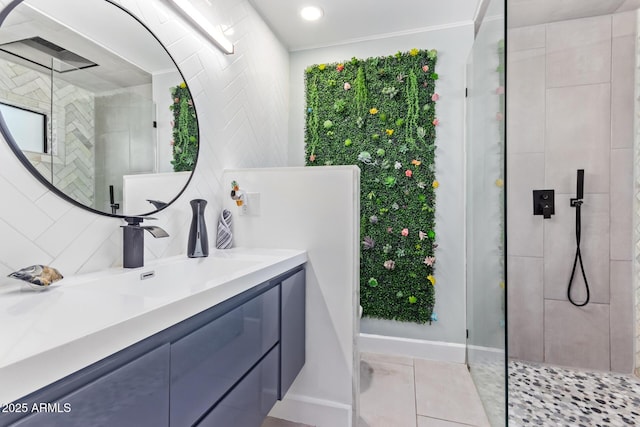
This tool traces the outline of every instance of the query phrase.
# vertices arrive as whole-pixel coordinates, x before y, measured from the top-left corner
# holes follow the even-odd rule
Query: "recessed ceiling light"
[[[300,14],[303,19],[309,21],[314,21],[320,19],[323,15],[323,11],[321,8],[314,6],[308,6],[301,9]]]

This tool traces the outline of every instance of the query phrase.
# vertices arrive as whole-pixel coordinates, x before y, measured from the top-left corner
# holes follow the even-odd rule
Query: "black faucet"
[[[153,237],[158,238],[168,237],[170,235],[164,230],[157,226],[140,226],[144,219],[156,219],[149,217],[125,217],[124,219],[128,224],[121,227],[123,228],[123,268],[136,268],[144,266],[144,230],[149,231]]]

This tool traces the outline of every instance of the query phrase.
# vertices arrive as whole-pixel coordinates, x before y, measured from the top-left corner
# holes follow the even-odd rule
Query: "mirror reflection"
[[[0,111],[5,125],[3,130],[21,161],[44,181],[76,203],[101,213],[123,215],[141,215],[155,211],[175,199],[186,185],[194,168],[198,150],[197,120],[190,93],[171,57],[149,30],[123,9],[107,0],[25,0],[8,13],[0,28]]]

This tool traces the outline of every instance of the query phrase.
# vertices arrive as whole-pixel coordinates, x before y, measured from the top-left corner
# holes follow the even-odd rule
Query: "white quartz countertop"
[[[43,291],[33,291],[28,285],[14,279],[0,279],[0,322],[3,330],[0,342],[0,405],[15,401],[24,396],[236,295],[306,262],[308,254],[301,250],[252,249],[235,248],[228,250],[213,250],[207,258],[174,257],[147,263],[145,267],[134,269],[115,268],[102,272],[63,278]],[[141,274],[153,272],[155,276],[141,281]]]

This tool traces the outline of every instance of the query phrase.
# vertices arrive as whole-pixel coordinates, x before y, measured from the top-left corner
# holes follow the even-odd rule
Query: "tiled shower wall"
[[[86,205],[93,206],[94,200],[93,196],[95,183],[92,171],[95,159],[95,153],[93,137],[94,121],[94,97],[91,92],[57,79],[54,82],[54,97],[53,106],[55,110],[51,111],[51,79],[49,75],[3,59],[0,63],[0,98],[15,106],[46,114],[48,121],[53,121],[53,133],[49,152],[53,154],[53,178],[52,174],[52,156],[28,152],[27,157],[38,171],[61,188],[64,193]]]
[[[171,206],[155,216],[158,224],[170,234],[170,238],[156,239],[146,236],[145,255],[146,260],[186,253],[187,237],[191,216],[190,199],[201,197],[209,201],[206,212],[208,224],[215,224],[228,189],[222,186],[222,173],[225,168],[284,166],[287,162],[289,60],[287,51],[246,0],[192,0],[193,5],[216,25],[224,24],[234,29],[235,54],[226,56],[184,23],[183,19],[163,2],[152,0],[116,0],[138,16],[163,42],[183,73],[193,95],[199,119],[201,142],[197,169],[187,191]],[[34,264],[48,264],[59,268],[64,275],[95,271],[122,264],[122,220],[95,215],[66,203],[50,192],[32,177],[17,160],[4,141],[0,141],[0,200],[7,201],[0,210],[0,236],[6,244],[0,245],[0,278],[19,268]],[[0,7],[8,4],[10,0],[0,0]]]
[[[519,359],[595,369],[631,372],[633,368],[632,244],[631,239],[634,79],[636,20],[635,12],[622,13],[513,29],[508,32],[508,166],[508,281],[509,357]],[[585,169],[585,196],[582,208],[582,253],[591,292],[591,303],[578,309],[568,302],[566,292],[575,254],[575,209],[569,206],[569,199],[576,194],[576,169]],[[532,215],[532,189],[554,189],[556,197],[555,215],[548,219]],[[578,270],[574,284],[576,301],[584,299],[584,283]]]

